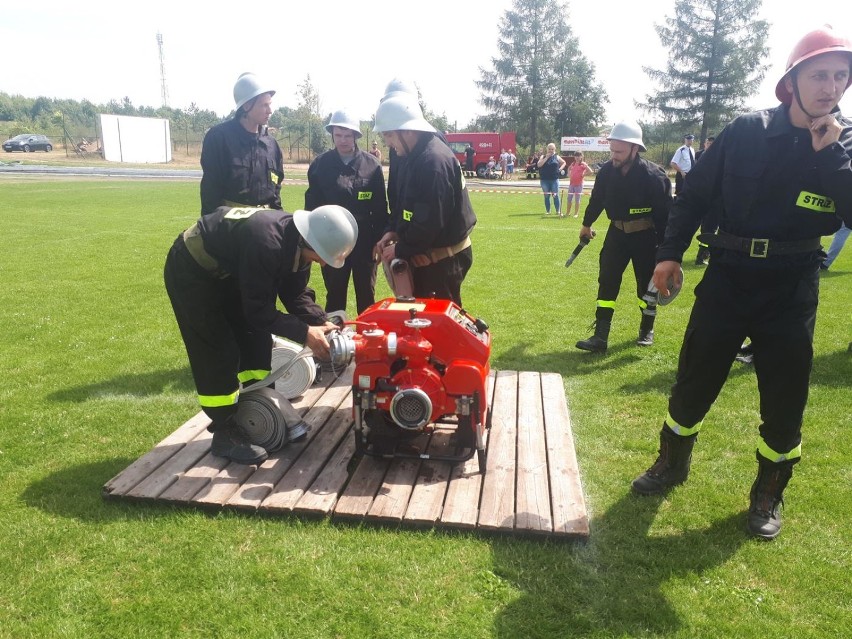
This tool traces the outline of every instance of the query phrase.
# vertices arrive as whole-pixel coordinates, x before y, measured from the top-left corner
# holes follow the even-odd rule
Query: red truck
[[[516,155],[515,166],[517,172],[520,161],[525,166],[525,160],[517,158],[516,135],[514,131],[500,133],[494,132],[445,133],[445,137],[447,141],[463,168],[466,166],[466,157],[465,150],[469,143],[475,151],[473,169],[478,177],[485,177],[487,163],[492,155],[499,166],[499,157],[502,149],[510,150]]]

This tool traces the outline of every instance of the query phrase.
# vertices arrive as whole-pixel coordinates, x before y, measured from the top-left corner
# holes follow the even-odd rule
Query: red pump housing
[[[445,460],[455,462],[466,461],[477,451],[481,473],[485,468],[484,428],[488,425],[487,383],[492,338],[485,323],[472,317],[451,301],[437,299],[390,298],[378,302],[361,313],[355,322],[356,333],[343,334],[344,340],[332,340],[332,356],[340,358],[340,351],[347,349],[354,355],[353,393],[356,445],[358,452],[386,457],[407,456]],[[400,452],[398,443],[435,427],[438,423],[455,425],[456,454],[441,456]]]

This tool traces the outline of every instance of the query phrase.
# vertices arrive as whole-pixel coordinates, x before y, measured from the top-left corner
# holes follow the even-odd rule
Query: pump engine
[[[333,366],[344,366],[355,360],[353,379],[353,409],[356,453],[384,457],[408,457],[463,462],[477,454],[480,473],[485,471],[484,429],[488,426],[487,383],[491,342],[488,326],[481,320],[472,317],[450,300],[397,297],[382,300],[369,307],[343,330],[330,335],[331,357]],[[415,436],[445,426],[456,426],[453,435],[455,454],[437,455],[410,451],[405,442]]]

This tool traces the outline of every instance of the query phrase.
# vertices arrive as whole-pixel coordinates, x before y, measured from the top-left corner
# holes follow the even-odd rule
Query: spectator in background
[[[572,198],[574,199],[574,217],[577,219],[578,215],[583,188],[584,177],[592,173],[591,168],[584,161],[584,157],[582,151],[575,151],[573,155],[574,161],[568,168],[569,176],[568,199],[566,203],[566,216],[570,213]]]
[[[512,176],[514,172],[514,168],[516,157],[512,149],[509,149],[507,155],[507,168],[508,176]]]
[[[334,112],[325,128],[331,134],[334,148],[318,156],[308,168],[307,176],[309,185],[305,195],[305,209],[310,211],[327,204],[339,205],[348,210],[358,223],[358,241],[339,269],[324,264],[321,271],[327,292],[325,312],[346,310],[350,274],[354,286],[357,310],[359,314],[375,302],[375,292],[377,265],[374,260],[374,246],[381,236],[388,222],[388,209],[383,171],[377,159],[357,147],[357,140],[362,137],[359,121],[344,110]]]
[[[850,234],[850,227],[845,224],[844,223],[834,235],[833,239],[827,252],[827,255],[819,267],[823,270],[828,270],[839,254]]]
[[[474,168],[475,150],[469,142],[465,149],[465,171],[469,172],[473,172]]]
[[[369,152],[372,156],[376,158],[380,165],[382,162],[382,153],[378,146],[378,142],[374,141],[371,148]]]
[[[686,134],[683,139],[683,145],[677,149],[670,163],[672,168],[676,171],[675,178],[675,196],[681,192],[686,176],[695,164],[695,156],[692,147],[694,136],[693,134]]]
[[[200,161],[203,173],[200,185],[201,215],[210,214],[220,206],[281,208],[280,189],[284,174],[282,153],[276,140],[268,132],[267,124],[272,113],[271,101],[276,92],[252,73],[244,73],[238,79],[233,88],[236,111],[233,118],[211,128],[204,137]]]
[[[506,149],[502,149],[499,158],[499,164],[501,175],[501,180],[505,180],[507,177],[508,154]]]
[[[541,188],[544,194],[544,202],[546,211],[546,215],[550,215],[551,205],[550,201],[552,195],[557,216],[562,218],[559,194],[559,177],[566,165],[565,160],[556,153],[556,148],[554,143],[549,143],[537,163],[539,174]]]

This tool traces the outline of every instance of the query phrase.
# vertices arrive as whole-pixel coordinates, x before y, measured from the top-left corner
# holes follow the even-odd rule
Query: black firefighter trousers
[[[181,235],[170,250],[165,263],[164,278],[166,287],[185,346],[201,406],[214,423],[221,423],[237,411],[236,399],[240,384],[238,377],[239,371],[260,370],[268,372],[271,367],[272,338],[270,334],[252,330],[245,319],[239,290],[235,277],[218,279],[200,267],[187,251]]]
[[[629,234],[610,223],[599,258],[600,268],[598,280],[599,286],[598,290],[596,319],[612,319],[615,304],[621,285],[624,272],[629,262],[632,263],[636,284],[636,295],[640,301],[645,294],[655,268],[656,234],[653,228],[630,233]]]
[[[812,345],[818,299],[819,280],[817,267],[803,271],[761,269],[720,263],[712,260],[695,292],[696,298],[686,330],[679,358],[678,372],[669,401],[669,415],[681,426],[691,428],[701,422],[720,392],[743,340],[747,337],[751,339],[760,400],[760,436],[769,448],[781,454],[791,451],[801,443],[801,427],[808,394],[808,387],[813,355]]]

